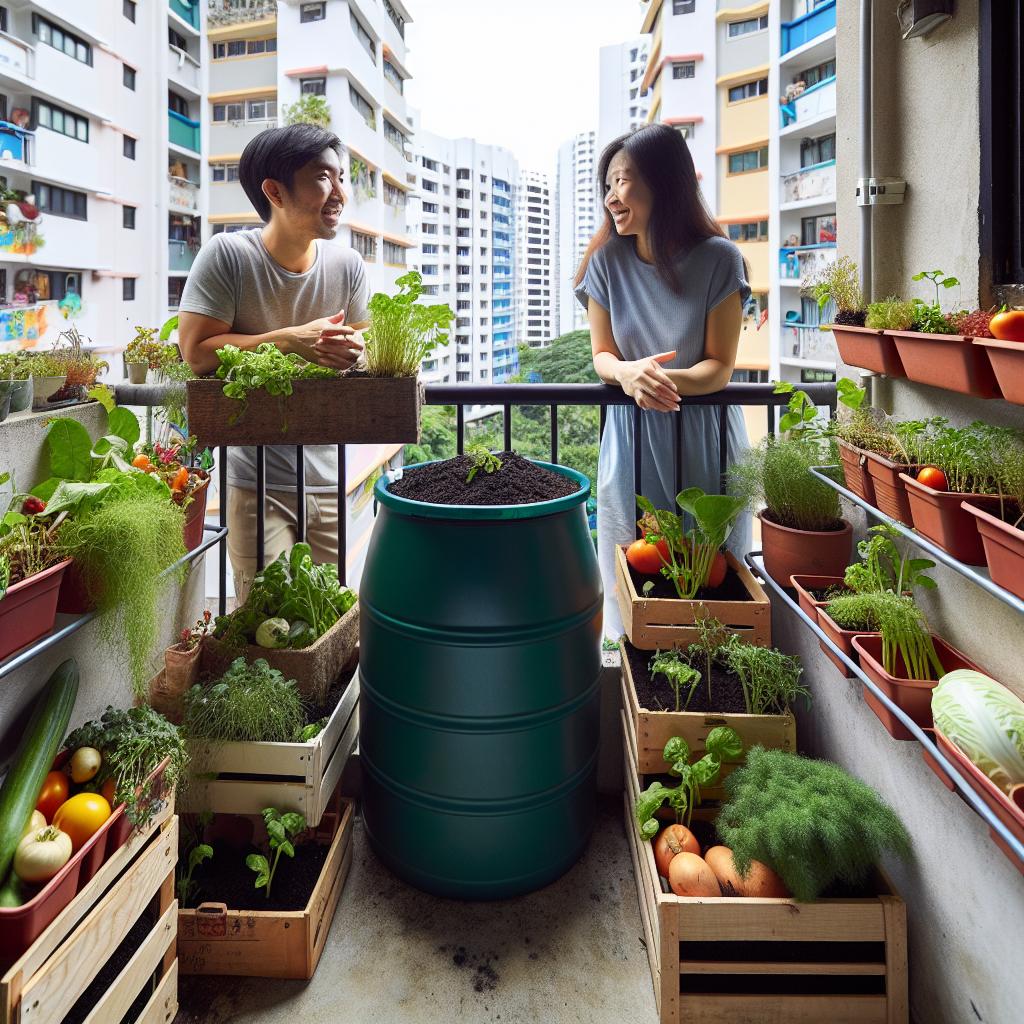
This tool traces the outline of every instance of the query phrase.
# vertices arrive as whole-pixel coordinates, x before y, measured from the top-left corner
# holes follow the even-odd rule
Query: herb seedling
[[[477,474],[482,470],[489,475],[501,469],[502,465],[501,459],[495,455],[484,444],[473,444],[466,453],[473,463],[466,479],[467,484],[471,483]]]
[[[196,828],[185,831],[186,844],[189,848],[187,868],[179,862],[179,875],[176,885],[179,901],[182,907],[186,907],[193,895],[198,889],[198,884],[194,882],[192,877],[196,868],[205,861],[213,857],[214,852],[211,846],[201,841],[205,828],[213,819],[212,812],[205,811],[199,814],[196,824]]]
[[[664,675],[675,694],[675,711],[678,712],[687,708],[702,677],[700,672],[690,666],[683,658],[678,650],[673,649],[663,652],[658,650],[649,665],[652,675],[659,674]],[[683,690],[688,688],[686,699],[681,708],[681,697]]]
[[[272,882],[282,853],[293,859],[295,852],[292,839],[308,827],[304,816],[296,812],[287,812],[283,814],[274,808],[265,808],[262,813],[267,832],[272,861],[262,854],[249,854],[246,859],[246,866],[256,873],[255,888],[266,888],[266,899],[270,898]]]
[[[947,334],[955,333],[956,328],[947,320],[941,308],[939,297],[940,288],[947,289],[959,285],[959,280],[954,277],[947,277],[941,270],[923,271],[912,276],[913,282],[928,280],[935,288],[935,303],[927,303],[918,298],[914,298],[915,312],[913,330],[924,333]]]
[[[888,591],[897,594],[919,587],[926,589],[935,589],[937,583],[925,573],[936,565],[932,560],[920,558],[911,558],[902,552],[895,542],[901,534],[888,524],[878,524],[870,529],[871,536],[858,543],[858,551],[862,560],[847,567],[844,577],[844,584],[850,589],[858,593]]]

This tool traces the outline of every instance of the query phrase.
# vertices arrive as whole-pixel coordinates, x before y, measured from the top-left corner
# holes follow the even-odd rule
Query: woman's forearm
[[[731,378],[733,368],[717,359],[705,358],[688,369],[670,369],[666,371],[680,395],[703,395],[722,390]]]
[[[620,384],[619,369],[623,361],[612,353],[607,351],[600,351],[593,356],[593,364],[600,379],[606,384],[615,385]]]

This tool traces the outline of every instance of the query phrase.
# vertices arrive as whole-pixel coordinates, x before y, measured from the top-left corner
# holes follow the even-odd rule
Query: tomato
[[[989,324],[989,330],[993,337],[997,339],[1024,343],[1024,309],[1012,309],[994,315]]]
[[[182,466],[171,480],[170,484],[172,491],[179,492],[183,491],[187,485],[189,480],[189,469]]]
[[[151,462],[148,456],[144,454],[138,454],[133,459],[131,463],[133,467],[140,469],[147,472],[151,466]]]
[[[65,801],[56,812],[52,824],[70,836],[74,852],[78,851],[111,815],[111,807],[107,800],[98,794],[82,792]]]
[[[723,584],[727,573],[727,564],[725,556],[723,552],[717,551],[715,557],[712,562],[707,581],[706,586],[711,589],[716,589]]]
[[[36,807],[44,816],[48,823],[52,823],[53,817],[60,806],[67,800],[69,793],[69,779],[63,772],[54,770],[48,773],[45,779],[37,801]]]
[[[916,478],[919,483],[938,491],[946,491],[948,486],[946,476],[942,470],[933,466],[925,466],[918,473]]]
[[[112,775],[101,785],[100,794],[107,802],[113,808],[116,788],[116,780]]]
[[[655,544],[650,544],[644,539],[639,539],[631,544],[628,548],[626,554],[627,561],[631,567],[639,573],[647,575],[653,575],[659,573],[662,567],[670,558],[670,552],[667,542],[662,539]]]

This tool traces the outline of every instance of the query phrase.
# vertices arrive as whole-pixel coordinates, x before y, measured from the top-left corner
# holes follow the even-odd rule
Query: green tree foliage
[[[311,124],[325,129],[330,127],[330,109],[325,97],[311,94],[304,94],[295,103],[284,106],[282,110],[284,125],[291,125],[301,123]]]

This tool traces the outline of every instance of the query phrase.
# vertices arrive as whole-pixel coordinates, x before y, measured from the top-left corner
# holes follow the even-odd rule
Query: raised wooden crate
[[[108,985],[86,1019],[86,1024],[107,1024],[120,1021],[152,978],[157,980],[151,996],[132,1024],[171,1024],[177,1011],[177,965],[175,945],[178,909],[174,894],[174,873],[178,852],[178,821],[169,802],[142,832],[133,833],[126,844],[111,855],[88,884],[0,979],[0,1019],[3,1024],[59,1024],[126,937],[138,918],[151,907],[155,912],[155,923],[114,981]]]
[[[325,815],[321,829],[309,841],[330,844],[326,861],[306,907],[300,911],[231,910],[223,903],[204,903],[194,910],[179,910],[179,935],[178,946],[181,974],[191,974],[310,979],[316,970],[352,859],[354,803],[341,799],[338,811]]]
[[[642,651],[686,646],[697,641],[698,635],[692,624],[708,616],[718,619],[723,625],[749,643],[768,647],[771,643],[771,608],[769,599],[761,586],[748,569],[729,550],[725,553],[728,567],[737,574],[750,596],[751,600],[686,600],[663,598],[647,598],[637,593],[628,570],[624,546],[619,546],[616,551],[616,589],[617,599],[626,634],[633,645]]]
[[[796,724],[794,715],[756,715],[741,713],[676,712],[650,710],[640,706],[628,658],[621,642],[622,691],[627,747],[634,774],[664,774],[669,768],[662,755],[666,742],[674,736],[682,737],[689,746],[694,758],[703,756],[707,734],[716,727],[727,726],[735,730],[743,741],[744,751],[758,743],[766,748],[796,752]],[[723,763],[718,783],[701,789],[704,800],[717,800],[725,798],[724,779],[746,759],[742,754],[739,759]]]
[[[874,896],[860,899],[821,899],[809,904],[785,899],[679,897],[661,890],[651,844],[640,839],[631,812],[640,787],[626,760],[625,822],[656,1000],[662,1024],[902,1024],[908,1022],[906,907],[882,874],[878,873]]]
[[[188,811],[211,811],[215,813],[260,814],[265,807],[272,806],[282,811],[298,811],[311,826],[319,825],[357,740],[358,724],[357,706],[359,691],[358,671],[353,674],[339,702],[324,728],[312,741],[305,743],[230,743],[210,744],[197,740],[190,743],[192,780],[181,796],[182,809]]]
[[[186,382],[188,431],[198,438],[200,447],[227,445],[278,445],[360,443],[417,443],[420,438],[420,412],[424,390],[418,378],[374,378],[362,376],[348,376],[331,379],[294,381],[290,396],[271,396],[265,393],[252,393],[245,404],[223,394],[224,382],[217,379],[197,379]]]

